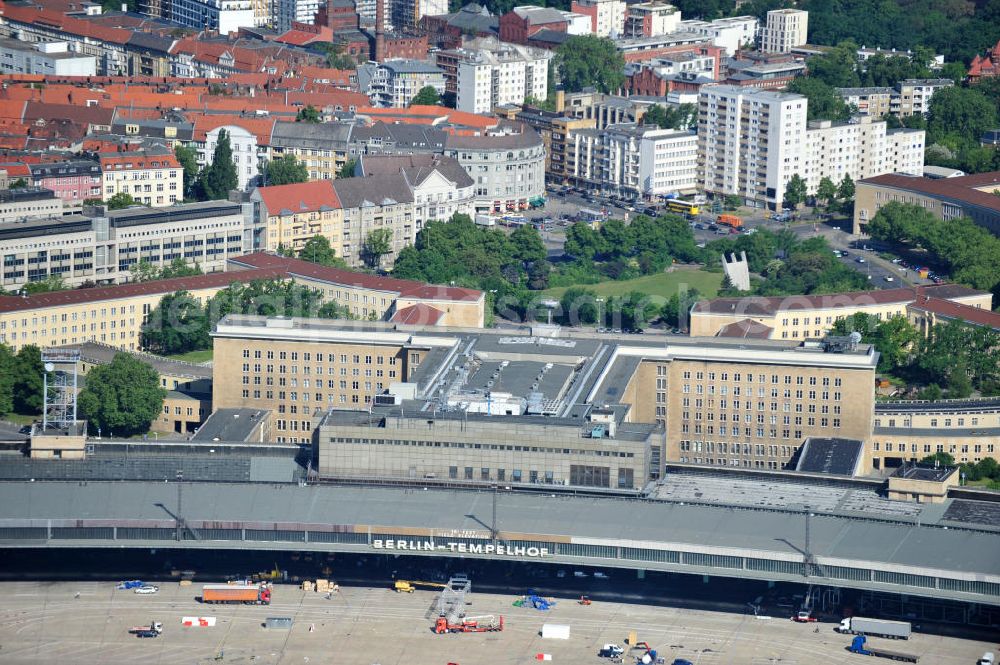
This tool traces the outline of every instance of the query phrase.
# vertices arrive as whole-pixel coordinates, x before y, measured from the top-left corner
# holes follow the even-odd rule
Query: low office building
[[[25,187],[20,188],[0,190],[0,224],[11,222],[58,217],[64,214],[65,209],[63,200],[55,195],[52,190],[38,187]]]
[[[183,200],[183,168],[172,153],[149,155],[142,153],[101,155],[100,164],[102,175],[102,200],[108,201],[118,194],[128,194],[139,203],[154,207],[168,206]]]
[[[1000,235],[1000,198],[994,194],[1000,190],[1000,172],[989,172],[971,175],[939,179],[890,174],[883,175],[856,182],[853,234],[865,234],[865,227],[883,205],[891,201],[919,205],[940,219],[947,220],[959,217],[967,217],[996,235]]]
[[[691,20],[680,21],[677,29],[682,32],[695,34],[708,39],[713,45],[723,48],[727,56],[733,57],[744,45],[755,41],[760,24],[755,16],[742,16],[722,18],[711,21]]]
[[[318,426],[317,443],[321,475],[410,478],[443,477],[465,481],[549,483],[632,489],[660,477],[664,461],[776,470],[790,465],[807,437],[866,440],[871,433],[876,354],[872,347],[831,340],[827,343],[801,344],[680,338],[666,345],[652,340],[586,335],[551,336],[554,331],[475,331],[400,325],[349,326],[341,322],[230,316],[221,321],[214,335],[216,353],[215,404],[230,407],[272,409],[276,414],[276,435],[290,442],[309,441]]]
[[[936,453],[948,453],[957,463],[974,464],[988,458],[1000,460],[1000,398],[983,398],[977,399],[928,401],[880,401],[876,403],[873,430],[870,440],[870,453],[874,470],[893,468],[913,463]]]
[[[828,332],[837,320],[859,313],[865,313],[880,319],[896,316],[909,317],[911,309],[927,300],[953,303],[984,312],[991,312],[992,294],[959,285],[945,284],[914,288],[910,287],[823,295],[772,297],[721,298],[701,301],[692,306],[690,313],[690,330],[692,336],[726,336],[730,326],[749,325],[762,327],[760,336],[765,338],[799,340],[820,338]]]
[[[111,284],[131,279],[131,266],[144,261],[160,268],[180,258],[189,265],[197,264],[206,272],[223,270],[228,259],[245,253],[250,249],[250,227],[249,206],[223,201],[178,205],[168,208],[136,207],[118,210],[106,210],[101,207],[87,207],[83,213],[0,225],[0,253],[4,257],[0,287],[11,290],[30,282],[58,276],[68,285],[76,287],[86,283]]]
[[[348,308],[352,316],[361,319],[403,320],[434,326],[483,327],[485,318],[485,294],[478,290],[425,284],[420,282],[381,277],[323,266],[300,260],[266,254],[251,254],[230,260],[227,271],[197,276],[21,296],[0,296],[0,342],[18,350],[26,345],[59,346],[96,342],[131,351],[140,350],[140,328],[165,295],[185,291],[202,304],[231,284],[273,279],[290,280],[320,291],[323,302],[334,301]]]
[[[47,76],[95,76],[97,72],[97,65],[95,56],[83,55],[69,51],[66,42],[47,42],[32,44],[9,38],[0,38],[0,74],[33,74]]]

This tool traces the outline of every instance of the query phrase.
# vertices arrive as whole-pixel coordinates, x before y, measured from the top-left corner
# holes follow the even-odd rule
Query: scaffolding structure
[[[44,366],[43,383],[44,404],[42,429],[43,433],[52,430],[65,431],[73,429],[77,420],[77,395],[78,391],[77,368],[81,356],[78,349],[45,348],[41,352],[41,360]]]
[[[468,602],[467,597],[471,592],[471,581],[465,575],[455,575],[450,578],[438,598],[437,605],[438,617],[447,617],[448,623],[456,624],[466,616],[465,608]]]

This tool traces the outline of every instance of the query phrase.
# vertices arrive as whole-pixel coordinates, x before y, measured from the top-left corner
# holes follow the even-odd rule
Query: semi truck
[[[162,623],[160,622],[151,621],[148,625],[140,626],[134,626],[129,629],[129,633],[134,635],[138,638],[154,638],[159,636],[162,632]]]
[[[244,604],[269,605],[271,598],[271,589],[265,585],[249,584],[207,584],[203,586],[201,601],[205,603]]]
[[[909,639],[911,632],[911,626],[909,622],[857,617],[850,617],[842,620],[837,629],[840,633],[882,637],[892,639]]]
[[[859,635],[853,638],[852,644],[847,649],[852,653],[877,657],[912,663],[916,663],[920,660],[918,655],[904,653],[892,651],[885,649],[867,645],[867,638],[863,635]]]

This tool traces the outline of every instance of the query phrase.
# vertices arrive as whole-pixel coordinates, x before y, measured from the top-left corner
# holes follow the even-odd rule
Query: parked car
[[[894,277],[890,275],[886,275],[883,279],[887,282],[892,282],[894,281]]]
[[[32,430],[32,426],[30,425],[26,425],[22,427],[18,430],[19,435],[20,434],[30,434]]]
[[[139,594],[153,594],[158,592],[158,586],[152,585],[144,585],[134,589],[134,593]]]
[[[858,257],[856,258],[856,262],[860,264],[863,264],[867,261],[863,258],[865,257]]]

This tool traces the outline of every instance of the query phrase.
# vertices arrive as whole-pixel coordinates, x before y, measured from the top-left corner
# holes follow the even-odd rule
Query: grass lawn
[[[668,299],[678,292],[680,285],[685,285],[689,288],[697,289],[704,297],[715,297],[723,277],[722,273],[712,273],[701,270],[675,270],[674,272],[643,276],[632,280],[608,281],[591,285],[579,285],[579,287],[591,290],[601,297],[620,296],[635,291]],[[571,287],[555,287],[542,292],[547,297],[558,299]]]
[[[31,415],[27,415],[15,413],[9,413],[4,418],[5,420],[21,425],[29,425],[37,420],[41,420],[41,414]]]
[[[210,350],[199,350],[177,355],[169,356],[170,359],[198,364],[210,361],[213,359],[213,350],[209,349]]]

